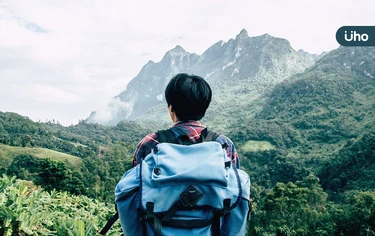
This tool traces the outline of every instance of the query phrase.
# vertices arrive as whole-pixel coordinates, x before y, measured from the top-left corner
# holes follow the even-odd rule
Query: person
[[[125,173],[115,188],[116,213],[108,222],[100,233],[104,235],[119,217],[124,235],[146,235],[150,232],[155,235],[208,235],[209,231],[214,235],[245,235],[247,222],[249,214],[250,188],[250,176],[240,169],[237,151],[232,141],[227,137],[209,130],[199,121],[204,117],[212,97],[212,92],[208,83],[200,76],[181,73],[172,77],[165,90],[165,97],[171,119],[174,123],[169,129],[149,134],[138,143],[134,154],[133,167]],[[210,142],[194,145],[190,148],[170,143],[195,144],[203,141],[217,141],[220,145]],[[179,161],[184,160],[185,157],[190,159],[185,169],[180,166]],[[218,160],[218,162],[208,161],[202,166],[196,164],[202,160]],[[212,168],[213,173],[205,173],[205,168]],[[163,161],[163,158],[170,158],[171,162]],[[173,156],[168,154],[167,150],[173,152]],[[168,144],[157,145],[163,142]]]
[[[172,131],[173,136],[176,140],[182,135],[187,136],[192,144],[199,142],[201,133],[206,127],[199,122],[205,115],[206,111],[210,104],[212,96],[212,91],[208,83],[201,77],[197,75],[190,75],[185,73],[181,73],[174,76],[170,81],[165,90],[165,97],[168,107],[169,114],[174,124],[169,130]],[[133,167],[140,163],[151,151],[160,142],[157,133],[151,133],[144,137],[138,144],[134,154]],[[227,155],[237,169],[239,169],[239,164],[238,155],[234,144],[229,138],[223,135],[219,135],[215,141],[221,144],[227,143],[228,147],[226,149]]]

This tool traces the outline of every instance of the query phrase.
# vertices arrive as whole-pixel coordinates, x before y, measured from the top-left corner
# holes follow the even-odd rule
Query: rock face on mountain
[[[213,101],[208,112],[207,116],[226,116],[236,110],[240,113],[246,110],[251,102],[255,99],[269,91],[277,84],[294,74],[303,72],[307,68],[314,64],[317,56],[292,49],[288,41],[284,39],[273,37],[267,34],[255,37],[249,37],[246,30],[242,30],[235,39],[231,39],[227,42],[220,41],[210,47],[200,56],[196,54],[187,52],[182,47],[178,46],[166,53],[161,61],[157,63],[150,61],[143,67],[138,75],[129,83],[124,91],[113,99],[106,107],[93,112],[87,120],[89,122],[111,125],[115,125],[120,121],[125,119],[132,120],[137,119],[159,121],[166,121],[168,118],[164,96],[164,89],[170,79],[176,74],[182,72],[199,75],[205,78],[210,84],[213,90]],[[216,112],[218,108],[220,112]]]

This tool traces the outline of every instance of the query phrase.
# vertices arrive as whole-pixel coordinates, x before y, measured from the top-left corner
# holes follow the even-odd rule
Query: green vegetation
[[[250,226],[250,235],[375,235],[373,203],[375,184],[374,178],[375,172],[374,160],[375,152],[375,81],[373,77],[374,72],[375,48],[340,48],[323,57],[316,65],[303,73],[292,77],[287,81],[279,84],[266,96],[262,98],[264,102],[261,110],[250,120],[240,118],[230,131],[229,135],[240,148],[238,149],[242,167],[248,171],[252,180],[252,198],[255,208]],[[276,148],[269,150],[258,150],[244,148],[249,144],[244,140],[250,140],[270,143]],[[302,189],[302,184],[310,175],[319,177],[315,185],[309,185],[308,189]],[[307,192],[316,189],[314,199],[321,199],[309,206],[311,195]],[[362,211],[357,207],[365,201],[367,205]],[[318,205],[324,206],[319,210],[313,208]],[[303,218],[309,215],[309,219]]]
[[[303,73],[296,75],[277,85],[261,97],[242,100],[246,95],[245,87],[236,104],[217,104],[212,107],[227,107],[225,117],[217,115],[221,111],[215,110],[208,111],[209,119],[203,121],[209,127],[230,137],[236,145],[240,158],[241,167],[249,173],[252,182],[251,197],[253,209],[248,228],[248,235],[375,235],[375,78],[375,48],[349,48],[341,47],[322,58],[312,67]],[[140,123],[132,121],[124,121],[115,126],[107,127],[82,121],[76,126],[64,127],[55,122],[39,123],[13,113],[0,113],[0,172],[33,182],[16,181],[11,177],[3,177],[0,181],[4,194],[0,194],[0,235],[61,235],[92,235],[101,227],[112,212],[108,209],[106,204],[112,204],[114,187],[125,171],[131,167],[133,152],[138,141],[149,132],[165,127],[165,123]],[[236,101],[237,98],[229,98],[225,101]]]
[[[82,163],[82,159],[81,158],[64,153],[44,148],[37,148],[23,147],[11,146],[0,144],[0,153],[1,161],[3,162],[2,166],[8,166],[4,163],[9,163],[10,164],[13,159],[17,156],[22,155],[29,154],[36,157],[41,158],[52,158],[52,159],[60,161],[66,164],[71,168],[79,169],[80,168]]]
[[[322,186],[334,197],[334,193],[336,193],[351,190],[370,190],[374,189],[375,183],[375,132],[374,131],[364,134],[359,140],[351,140],[341,149],[339,151],[336,157],[326,161],[322,164],[319,172],[319,176],[322,180]]]
[[[255,141],[249,140],[251,141],[248,141],[244,144],[241,147],[241,151],[246,152],[252,151],[254,152],[259,151],[263,151],[272,150],[276,148],[270,143],[266,141]]]
[[[70,235],[75,236],[96,235],[105,224],[108,217],[114,214],[114,209],[107,207],[104,203],[82,196],[76,196],[61,192],[52,191],[48,192],[37,188],[26,181],[16,181],[16,179],[3,176],[0,180],[0,235],[8,236],[17,235],[59,235],[63,236]],[[119,235],[120,228],[119,224],[115,224],[107,235]]]
[[[64,127],[57,123],[53,122],[42,123],[34,122],[27,118],[14,113],[0,113],[0,147],[0,173],[19,176],[20,170],[8,167],[20,156],[26,156],[29,158],[46,158],[57,162],[48,161],[48,164],[55,163],[57,169],[61,168],[65,170],[60,179],[66,179],[61,186],[54,187],[55,189],[60,190],[83,193],[88,196],[107,202],[113,203],[113,190],[116,183],[121,177],[125,171],[131,167],[132,157],[137,142],[152,130],[134,122],[121,122],[117,125],[112,127],[107,127],[95,124],[88,124],[82,120],[77,126]],[[35,174],[28,174],[30,171],[26,165],[22,170],[24,178],[35,181]],[[72,171],[65,171],[66,166]],[[69,183],[70,176],[74,179]],[[75,183],[77,184],[77,188],[72,187]]]
[[[80,173],[73,169],[69,168],[62,162],[54,160],[47,158],[42,159],[33,157],[33,156],[27,154],[15,157],[11,164],[7,169],[7,174],[16,176],[18,178],[26,180],[30,180],[37,185],[42,186],[46,190],[50,190],[67,191],[73,194],[85,194],[86,190],[82,181],[82,177]]]
[[[346,195],[343,203],[338,204],[327,200],[327,195],[320,186],[319,179],[312,175],[310,175],[300,181],[285,183],[277,183],[271,190],[264,193],[265,196],[255,206],[253,217],[249,229],[249,235],[375,235],[375,191],[354,191]]]

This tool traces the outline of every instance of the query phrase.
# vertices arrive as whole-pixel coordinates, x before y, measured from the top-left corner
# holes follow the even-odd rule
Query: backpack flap
[[[209,207],[220,210],[224,208],[223,199],[231,199],[232,205],[237,204],[242,192],[235,168],[230,165],[231,161],[226,155],[226,153],[219,143],[215,142],[206,142],[188,146],[166,143],[157,144],[157,150],[153,150],[145,159],[141,164],[141,208],[145,211],[147,202],[154,202],[154,212],[166,212],[179,200],[182,193],[191,186],[194,186],[202,195],[196,204],[195,208],[204,207]]]
[[[226,155],[220,144],[216,142],[207,142],[189,146],[166,143],[159,144],[157,147],[157,151],[154,150],[150,156],[151,162],[146,158],[145,162],[150,164],[153,169],[151,175],[153,187],[156,187],[170,185],[178,185],[182,183],[207,184],[220,186],[221,187],[227,187],[228,184],[227,171],[224,165],[224,162],[229,160]]]

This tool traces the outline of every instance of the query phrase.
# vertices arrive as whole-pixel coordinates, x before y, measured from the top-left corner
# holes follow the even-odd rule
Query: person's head
[[[190,75],[183,73],[181,73],[174,76],[170,81],[166,88],[165,93],[165,97],[169,108],[171,112],[174,112],[176,116],[179,121],[198,120],[204,117],[206,111],[211,101],[212,96],[212,92],[210,86],[204,79],[199,76],[195,75]]]

